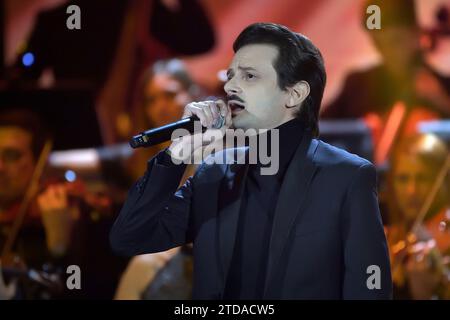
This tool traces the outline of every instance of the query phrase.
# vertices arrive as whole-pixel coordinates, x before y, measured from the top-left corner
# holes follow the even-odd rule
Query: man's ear
[[[304,81],[300,81],[288,89],[289,91],[289,96],[286,105],[287,108],[292,108],[300,105],[308,96],[310,92],[310,87],[308,82]]]

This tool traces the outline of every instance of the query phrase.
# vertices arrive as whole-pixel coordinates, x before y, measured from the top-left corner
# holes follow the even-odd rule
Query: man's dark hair
[[[0,112],[0,127],[16,127],[21,129],[27,132],[31,135],[31,147],[34,159],[37,160],[43,148],[47,138],[49,137],[48,133],[41,120],[36,114],[29,110],[24,108],[17,109],[10,109],[4,110]]]
[[[323,58],[320,52],[317,48],[308,38],[301,34],[293,32],[286,27],[278,24],[270,23],[255,23],[245,28],[236,39],[233,45],[234,53],[244,46],[252,44],[269,44],[278,47],[278,55],[273,65],[277,73],[278,85],[283,91],[301,81],[306,81],[310,87],[310,94],[303,102],[299,111],[296,115],[298,119],[302,121],[306,128],[310,129],[315,137],[319,135],[318,121],[320,108],[326,81],[326,75]]]

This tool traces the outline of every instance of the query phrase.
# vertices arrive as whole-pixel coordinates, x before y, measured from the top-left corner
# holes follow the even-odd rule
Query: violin
[[[66,179],[59,176],[53,176],[55,177],[48,178],[42,185],[39,193],[43,193],[47,189],[55,185],[63,186],[67,196],[69,207],[78,206],[86,206],[102,215],[106,215],[111,212],[112,200],[110,196],[104,193],[89,191],[85,181],[78,178],[74,181],[67,181]]]
[[[405,268],[404,267],[408,259],[412,259],[421,260],[425,259],[430,270],[438,273],[445,274],[449,272],[450,264],[450,232],[448,226],[450,223],[450,209],[446,209],[425,223],[415,232],[408,232],[404,238],[395,242],[403,232],[400,228],[392,227],[388,228],[387,234],[389,245],[391,260],[392,277],[394,282],[399,286],[403,286],[406,280]]]

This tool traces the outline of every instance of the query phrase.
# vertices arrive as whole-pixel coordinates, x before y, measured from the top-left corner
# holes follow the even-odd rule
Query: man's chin
[[[235,115],[232,119],[232,128],[236,129],[240,129],[245,131],[249,129],[253,129],[257,130],[258,129],[258,125],[250,114],[244,111],[240,113]]]
[[[252,126],[246,123],[240,122],[242,123],[233,123],[233,125],[231,127],[232,129],[237,130],[243,130],[241,131],[245,132],[249,130],[257,130],[257,128],[255,128]]]
[[[243,121],[242,116],[238,114],[232,117],[232,124],[231,128],[236,129],[245,129],[245,121]]]

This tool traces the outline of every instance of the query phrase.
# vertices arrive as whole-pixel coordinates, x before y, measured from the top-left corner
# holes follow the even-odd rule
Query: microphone
[[[194,115],[169,124],[142,132],[139,134],[134,136],[130,139],[129,143],[132,148],[147,147],[159,144],[163,142],[171,140],[172,132],[178,129],[186,129],[190,133],[198,133],[194,131],[194,121],[200,121],[198,117]],[[216,129],[220,129],[224,125],[225,121],[224,117],[220,115],[220,119],[214,123],[213,128]],[[207,128],[202,126],[202,132],[205,132]]]

